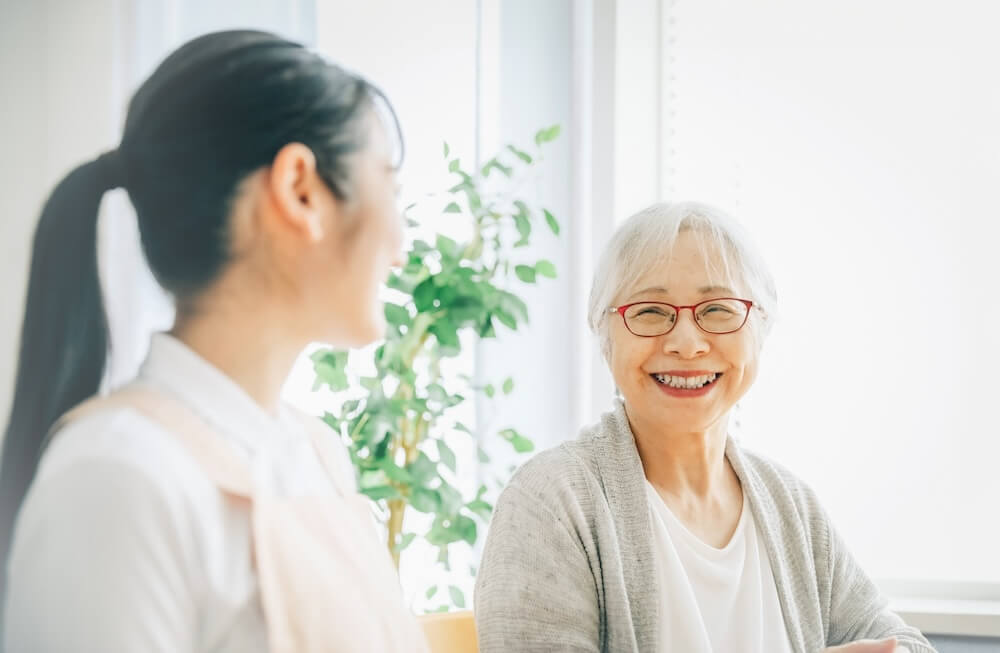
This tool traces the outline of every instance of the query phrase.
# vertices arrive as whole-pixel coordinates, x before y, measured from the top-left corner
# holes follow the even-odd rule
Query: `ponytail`
[[[42,212],[34,237],[27,300],[22,329],[14,398],[3,441],[3,450],[0,464],[0,598],[6,587],[6,567],[15,519],[37,468],[47,433],[67,410],[98,392],[103,377],[109,344],[107,322],[102,301],[97,259],[98,208],[105,191],[124,184],[117,152],[111,152],[73,170],[53,191]]]

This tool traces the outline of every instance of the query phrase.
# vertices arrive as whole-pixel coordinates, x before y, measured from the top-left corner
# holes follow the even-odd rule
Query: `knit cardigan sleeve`
[[[585,543],[586,536],[578,531],[583,514],[573,514],[575,502],[546,501],[531,478],[538,466],[530,465],[524,469],[501,494],[494,512],[475,588],[475,609],[480,650],[484,653],[531,652],[597,653],[600,649],[600,614],[597,585]]]

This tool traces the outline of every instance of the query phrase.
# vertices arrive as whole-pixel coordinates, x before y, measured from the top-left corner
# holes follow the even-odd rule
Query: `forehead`
[[[681,296],[700,295],[729,289],[735,292],[744,285],[739,282],[738,264],[731,252],[715,240],[695,230],[686,230],[679,233],[674,241],[649,253],[645,261],[635,261],[637,268],[630,283],[626,283],[625,294],[630,297],[637,294]]]

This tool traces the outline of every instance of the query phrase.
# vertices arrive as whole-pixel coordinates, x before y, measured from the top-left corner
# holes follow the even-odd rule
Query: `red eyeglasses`
[[[654,337],[668,334],[676,325],[680,312],[686,309],[690,309],[697,325],[704,331],[711,334],[726,334],[738,331],[746,324],[753,302],[749,300],[733,298],[721,298],[708,300],[689,306],[677,306],[662,302],[637,302],[610,308],[608,312],[620,314],[626,327],[632,334],[642,337]]]

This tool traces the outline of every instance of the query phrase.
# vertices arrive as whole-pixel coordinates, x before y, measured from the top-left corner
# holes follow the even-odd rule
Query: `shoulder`
[[[125,539],[148,535],[147,528],[165,537],[171,534],[189,543],[203,542],[207,534],[220,531],[233,509],[199,464],[174,435],[136,409],[119,406],[88,413],[65,425],[55,434],[43,455],[18,519],[18,530],[26,537],[33,529],[42,534],[52,529],[65,529],[75,522],[88,537],[104,537],[99,531]],[[185,556],[194,552],[185,550]]]
[[[814,490],[802,479],[787,467],[769,457],[735,444],[730,450],[732,459],[734,453],[741,461],[743,465],[763,486],[768,493],[777,500],[793,503],[802,510],[812,511],[820,508],[818,498]]]
[[[23,645],[25,650],[65,650],[84,641],[109,651],[125,639],[148,644],[148,632],[176,633],[178,642],[186,641],[196,617],[196,600],[204,584],[205,572],[201,550],[202,532],[213,517],[213,511],[192,492],[172,458],[178,456],[167,444],[136,436],[146,427],[137,416],[125,414],[94,414],[68,426],[54,439],[18,516],[9,559],[7,623],[11,625],[10,639]],[[56,631],[41,626],[54,620],[62,624]],[[87,612],[96,605],[100,613]]]
[[[141,481],[150,490],[172,499],[185,492],[201,495],[216,490],[198,463],[167,429],[135,409],[124,407],[114,407],[88,414],[66,425],[56,432],[42,458],[32,487],[49,485],[57,479],[69,476],[81,478],[89,476],[88,470],[117,470],[121,476]]]
[[[831,525],[827,514],[817,494],[809,484],[783,465],[766,456],[744,449],[739,444],[729,448],[730,461],[742,468],[741,480],[750,487],[758,503],[769,508],[762,517],[771,521],[776,533],[786,541],[803,541],[815,552],[822,553],[827,550],[831,536]]]
[[[597,478],[590,464],[588,447],[580,447],[578,442],[567,442],[538,454],[518,468],[506,488],[521,494],[550,503],[580,502],[589,495],[591,487],[597,482]]]

